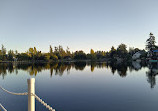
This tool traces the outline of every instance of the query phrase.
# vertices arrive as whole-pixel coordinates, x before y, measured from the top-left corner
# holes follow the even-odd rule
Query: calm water
[[[153,64],[139,63],[135,62],[127,64],[117,64],[97,63],[93,63],[78,62],[74,63],[64,63],[42,64],[0,64],[0,85],[9,90],[15,92],[27,92],[27,79],[35,76],[36,82],[35,81],[36,89],[36,94],[58,111],[158,111],[158,87],[156,79],[157,79],[157,73],[158,69],[157,64]],[[3,104],[8,111],[27,111],[27,96],[17,96],[8,94],[0,90],[0,103]],[[36,101],[36,111],[49,111],[42,105]]]

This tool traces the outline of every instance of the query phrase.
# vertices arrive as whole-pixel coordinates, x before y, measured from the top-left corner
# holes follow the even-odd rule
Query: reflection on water
[[[150,84],[152,89],[153,88],[155,87],[156,81],[155,77],[158,73],[158,63],[153,63],[139,62],[134,61],[130,63],[117,63],[93,62],[70,62],[48,63],[29,64],[8,63],[1,63],[0,66],[0,76],[2,76],[4,80],[5,78],[5,77],[8,73],[10,74],[15,73],[13,74],[18,74],[18,70],[22,70],[27,72],[31,75],[35,75],[35,76],[43,70],[50,70],[50,76],[51,78],[53,74],[56,75],[62,76],[63,75],[65,71],[69,74],[70,74],[70,70],[73,69],[83,71],[87,65],[88,66],[89,66],[92,73],[95,69],[96,68],[107,68],[111,70],[112,74],[115,74],[117,71],[117,75],[118,73],[120,77],[126,77],[127,75],[127,71],[129,70],[130,72],[134,71],[138,71],[142,69],[144,67],[148,67],[149,70],[146,72],[147,78],[147,80]]]
[[[151,63],[153,64],[149,63],[148,65],[149,69],[150,70],[146,72],[148,79],[147,80],[150,84],[152,89],[153,87],[154,89],[154,87],[156,84],[156,79],[155,78],[158,73],[158,63]]]
[[[129,63],[125,62],[123,63],[107,62],[109,63],[101,62],[61,62],[57,63],[23,64],[19,64],[15,63],[9,64],[0,64],[0,75],[1,79],[0,84],[5,88],[13,92],[26,92],[27,88],[27,79],[31,76],[36,78],[36,94],[38,95],[58,111],[93,111],[91,110],[103,111],[157,111],[158,107],[157,105],[158,101],[157,93],[158,91],[156,77],[158,73],[158,63],[154,63],[138,62],[134,61]],[[7,94],[0,89],[0,99],[3,105],[10,111],[27,111],[27,96],[14,96]],[[48,111],[38,102],[36,102],[36,110],[41,111]]]

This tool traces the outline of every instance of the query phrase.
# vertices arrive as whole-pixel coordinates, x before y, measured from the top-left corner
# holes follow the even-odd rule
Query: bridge
[[[11,92],[0,86],[0,90],[1,88],[4,92],[14,95],[28,96],[28,111],[35,111],[35,99],[41,103],[43,105],[50,111],[55,111],[55,109],[54,109],[45,102],[39,97],[35,94],[35,78],[32,78],[27,80],[28,86],[28,92],[20,93]],[[0,106],[4,111],[8,111],[7,110],[0,102]]]

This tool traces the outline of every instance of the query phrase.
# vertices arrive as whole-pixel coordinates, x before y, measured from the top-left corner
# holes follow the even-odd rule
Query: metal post
[[[32,78],[27,80],[28,84],[28,111],[35,111],[35,95],[34,97],[35,91],[35,78]]]

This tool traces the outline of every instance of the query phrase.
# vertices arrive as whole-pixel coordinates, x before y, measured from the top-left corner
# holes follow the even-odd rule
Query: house
[[[132,57],[133,61],[134,60],[140,59],[141,53],[140,51],[139,51],[135,53]]]
[[[153,50],[152,53],[152,55],[156,57],[157,59],[158,55],[158,50]]]
[[[158,50],[157,49],[155,50],[149,51],[147,56],[151,59],[154,60],[158,60]]]
[[[142,50],[137,52],[132,56],[133,61],[134,60],[142,59],[146,57],[146,53],[145,50]]]

